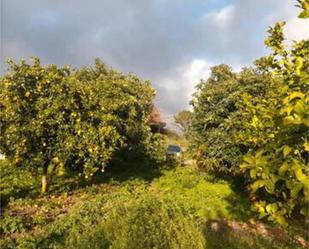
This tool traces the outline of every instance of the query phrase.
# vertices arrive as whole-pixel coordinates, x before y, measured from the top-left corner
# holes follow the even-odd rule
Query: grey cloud
[[[29,0],[25,1],[11,0],[1,0],[1,49],[1,67],[4,74],[4,66],[3,62],[6,57],[12,57],[16,59],[27,58],[32,55],[40,57],[44,63],[70,64],[74,66],[87,65],[93,62],[95,57],[100,57],[111,66],[126,72],[133,72],[145,79],[151,80],[158,93],[157,103],[165,113],[173,113],[188,106],[187,95],[194,84],[189,81],[188,85],[183,81],[190,80],[182,75],[180,69],[197,58],[210,62],[243,65],[250,63],[254,59],[266,53],[263,43],[267,27],[277,19],[283,19],[297,12],[290,0],[248,0],[220,1],[220,7],[218,1],[208,0],[194,0],[190,1],[180,0],[115,0],[111,1],[95,0],[90,1],[74,0]],[[224,27],[220,27],[214,17],[221,8],[226,5],[233,6],[230,18]]]
[[[5,11],[3,18],[5,22],[2,34],[4,57],[11,56],[20,57],[22,55],[6,54],[7,46],[14,41],[22,41],[33,52],[47,62],[70,63],[77,65],[91,63],[95,57],[101,57],[112,65],[126,71],[136,71],[143,76],[152,77],[174,64],[182,55],[181,51],[176,52],[177,48],[177,32],[168,20],[167,13],[161,13],[161,6],[156,6],[150,1],[126,1],[122,0],[114,1],[66,1],[65,5],[59,1],[7,1],[2,4]]]

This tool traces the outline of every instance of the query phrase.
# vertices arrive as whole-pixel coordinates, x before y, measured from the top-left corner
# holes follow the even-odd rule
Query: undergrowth
[[[132,172],[123,172],[113,177],[95,179],[91,182],[76,185],[76,178],[62,178],[49,195],[41,196],[31,190],[31,184],[35,179],[27,180],[28,176],[14,170],[6,168],[7,173],[1,180],[1,196],[5,194],[12,197],[2,211],[1,226],[1,248],[17,248],[21,249],[36,248],[78,248],[148,249],[146,248],[167,249],[179,248],[188,249],[196,248],[217,249],[271,248],[282,249],[302,248],[292,239],[288,233],[284,233],[284,240],[271,236],[264,236],[253,229],[246,229],[236,230],[227,224],[215,228],[212,224],[232,221],[241,224],[245,224],[254,218],[254,214],[250,211],[250,204],[248,198],[240,194],[231,183],[198,171],[193,167],[180,167],[164,171],[151,177],[148,171],[136,178],[132,177]],[[16,181],[13,188],[9,188],[9,181],[15,177],[21,181]],[[19,195],[19,188],[23,189],[29,187],[25,195]],[[66,180],[70,187],[62,188]]]

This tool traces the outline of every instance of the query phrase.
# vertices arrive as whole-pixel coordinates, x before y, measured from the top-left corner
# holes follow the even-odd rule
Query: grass
[[[5,160],[0,160],[0,173],[1,171],[0,185],[1,193],[0,191],[1,204],[1,208],[7,205],[11,198],[19,198],[28,197],[37,194],[36,189],[40,189],[37,183],[30,173],[22,169],[12,169],[11,165]]]
[[[254,215],[250,210],[249,200],[235,189],[234,185],[226,181],[217,179],[202,172],[197,171],[194,167],[180,167],[159,172],[148,169],[142,171],[139,167],[108,177],[96,176],[91,182],[82,181],[77,175],[60,177],[54,182],[49,195],[42,196],[37,192],[39,180],[20,169],[14,169],[2,160],[1,165],[1,196],[5,196],[7,201],[2,210],[0,248],[7,248],[128,248],[137,249],[156,248],[160,249],[179,248],[189,249],[193,248],[220,249],[269,248],[286,249],[303,248],[287,232],[280,232],[279,238],[277,229],[263,224],[263,229],[259,228],[261,224],[254,221]],[[12,188],[9,182],[13,182]]]
[[[252,216],[248,199],[233,190],[231,184],[225,181],[219,180],[219,181],[214,178],[191,167],[186,167],[166,172],[164,176],[154,181],[153,186],[161,195],[165,199],[173,199],[174,202],[181,203],[185,203],[190,206],[187,208],[194,210],[194,214],[201,218],[204,218],[209,220],[224,219],[233,219],[240,220],[247,219]]]

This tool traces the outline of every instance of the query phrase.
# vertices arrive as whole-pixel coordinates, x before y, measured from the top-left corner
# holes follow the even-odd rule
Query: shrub
[[[10,216],[6,215],[5,218],[2,218],[0,223],[1,225],[1,233],[10,234],[8,233],[22,232],[27,230],[31,226],[30,224],[31,222],[24,217],[18,216]]]
[[[137,201],[127,205],[121,205],[116,208],[107,219],[103,226],[106,237],[110,243],[110,248],[118,249],[127,248],[143,249],[146,248],[179,249],[204,248],[205,246],[205,242],[201,231],[198,226],[187,212],[180,206],[175,205],[171,202],[165,201],[164,203],[160,201],[155,197],[146,195]]]
[[[166,159],[166,155],[167,143],[165,138],[164,135],[160,134],[153,134],[149,139],[149,141],[146,141],[147,145],[145,146],[147,149],[146,154],[147,152],[147,155],[150,160],[158,165],[162,165],[163,163]]]

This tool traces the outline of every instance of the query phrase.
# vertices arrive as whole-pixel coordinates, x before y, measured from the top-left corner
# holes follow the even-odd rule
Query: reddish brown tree
[[[158,107],[154,106],[152,111],[150,115],[149,122],[149,124],[153,133],[162,133],[164,130],[165,125],[166,127],[166,122],[163,122],[163,120],[160,109]]]

